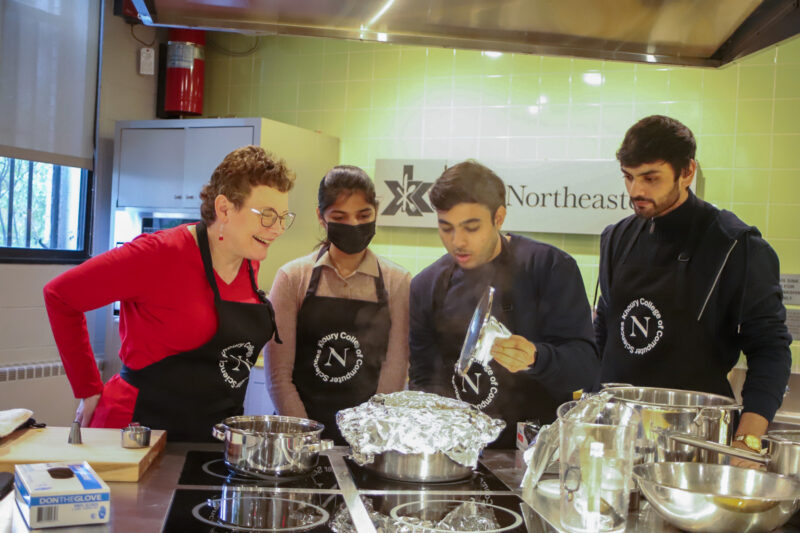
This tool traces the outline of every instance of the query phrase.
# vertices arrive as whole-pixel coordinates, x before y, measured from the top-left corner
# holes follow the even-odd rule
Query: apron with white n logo
[[[495,448],[514,448],[517,421],[538,420],[544,423],[551,421],[557,406],[534,378],[523,372],[513,374],[493,360],[486,365],[475,363],[468,370],[465,376],[458,375],[455,368],[472,314],[486,287],[491,284],[496,288],[492,314],[512,332],[517,332],[514,309],[513,286],[515,275],[511,245],[503,238],[501,254],[493,261],[495,270],[478,276],[465,272],[470,278],[466,285],[454,286],[452,282],[456,267],[454,262],[440,275],[435,284],[433,298],[434,323],[440,352],[443,381],[447,382],[444,388],[432,391],[448,396],[454,397],[474,405],[491,416],[504,419],[507,425],[499,438],[489,446]]]
[[[318,266],[313,270],[306,294],[297,316],[296,351],[293,380],[309,417],[325,425],[323,437],[332,439],[338,444],[345,444],[336,425],[335,416],[339,410],[355,406],[369,399],[376,393],[381,367],[386,355],[391,324],[387,295],[381,271],[375,279],[377,302],[320,296],[316,294],[323,266]],[[326,252],[324,247],[318,257]]]
[[[667,266],[655,266],[649,262],[632,260],[629,255],[644,226],[644,220],[635,222],[633,236],[613,266],[607,323],[608,336],[602,360],[601,382],[622,382],[637,385],[693,390],[733,396],[723,365],[716,358],[712,340],[704,327],[697,319],[697,310],[692,308],[692,299],[688,273],[692,266],[692,260],[701,238],[703,224],[692,224],[692,233],[682,252]]]

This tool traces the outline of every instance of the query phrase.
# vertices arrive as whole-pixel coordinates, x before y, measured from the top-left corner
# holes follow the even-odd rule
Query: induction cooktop
[[[514,494],[468,494],[454,492],[437,494],[421,493],[363,494],[362,498],[378,530],[442,532],[451,531],[470,531],[491,533],[504,532],[527,533],[526,521],[530,518],[532,509]]]
[[[320,490],[338,490],[338,485],[329,458],[324,455],[319,455],[317,466],[308,474],[297,476],[284,476],[248,475],[232,470],[225,464],[222,452],[206,451],[189,451],[186,455],[185,462],[178,481],[178,485],[194,485],[209,486],[232,485],[248,485],[264,487],[298,488]]]
[[[295,532],[334,533],[330,526],[332,518],[341,513],[347,513],[342,495],[333,493],[292,492],[288,491],[278,492],[258,487],[229,486],[216,490],[176,489],[161,533],[187,533],[260,532],[291,533]]]

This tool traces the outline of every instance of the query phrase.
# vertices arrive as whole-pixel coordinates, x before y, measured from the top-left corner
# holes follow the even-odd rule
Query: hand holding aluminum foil
[[[403,391],[389,394],[378,394],[358,406],[337,412],[337,424],[344,438],[351,447],[351,456],[359,465],[372,464],[375,455],[388,451],[395,451],[406,454],[442,452],[454,461],[464,466],[473,468],[477,465],[479,453],[489,443],[497,439],[505,426],[505,422],[488,416],[471,404],[457,400],[419,391]]]

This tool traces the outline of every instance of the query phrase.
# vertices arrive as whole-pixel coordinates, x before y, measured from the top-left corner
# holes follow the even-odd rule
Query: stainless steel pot
[[[454,461],[442,452],[430,454],[425,453],[405,454],[395,451],[387,451],[376,455],[373,462],[363,467],[381,477],[406,482],[416,482],[426,483],[449,482],[464,479],[472,475],[472,468],[464,466]]]
[[[319,452],[332,447],[333,441],[319,439],[325,426],[313,420],[291,417],[264,415],[262,416],[238,416],[227,418],[212,429],[213,436],[225,443],[224,458],[226,465],[236,471],[248,474],[272,476],[289,476],[306,474],[316,466]]]
[[[762,440],[767,442],[766,454],[761,454],[706,441],[693,436],[675,433],[667,433],[668,438],[680,443],[759,463],[765,465],[768,471],[793,477],[800,481],[800,431],[773,431],[762,437]]]
[[[730,444],[734,429],[733,424],[734,415],[742,408],[734,399],[719,395],[694,391],[649,387],[612,387],[605,391],[617,401],[623,401],[632,404],[641,413],[641,424],[637,432],[636,443],[636,453],[641,454],[644,462],[683,461],[713,463],[723,462],[724,458],[717,453],[668,440],[663,433],[670,431],[694,435],[703,439],[721,444]]]

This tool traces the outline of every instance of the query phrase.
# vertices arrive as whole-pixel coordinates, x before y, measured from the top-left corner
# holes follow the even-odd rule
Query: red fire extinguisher
[[[164,111],[169,115],[202,115],[203,101],[204,66],[205,42],[205,32],[201,30],[181,29],[170,29],[168,36],[166,71],[164,93]]]

